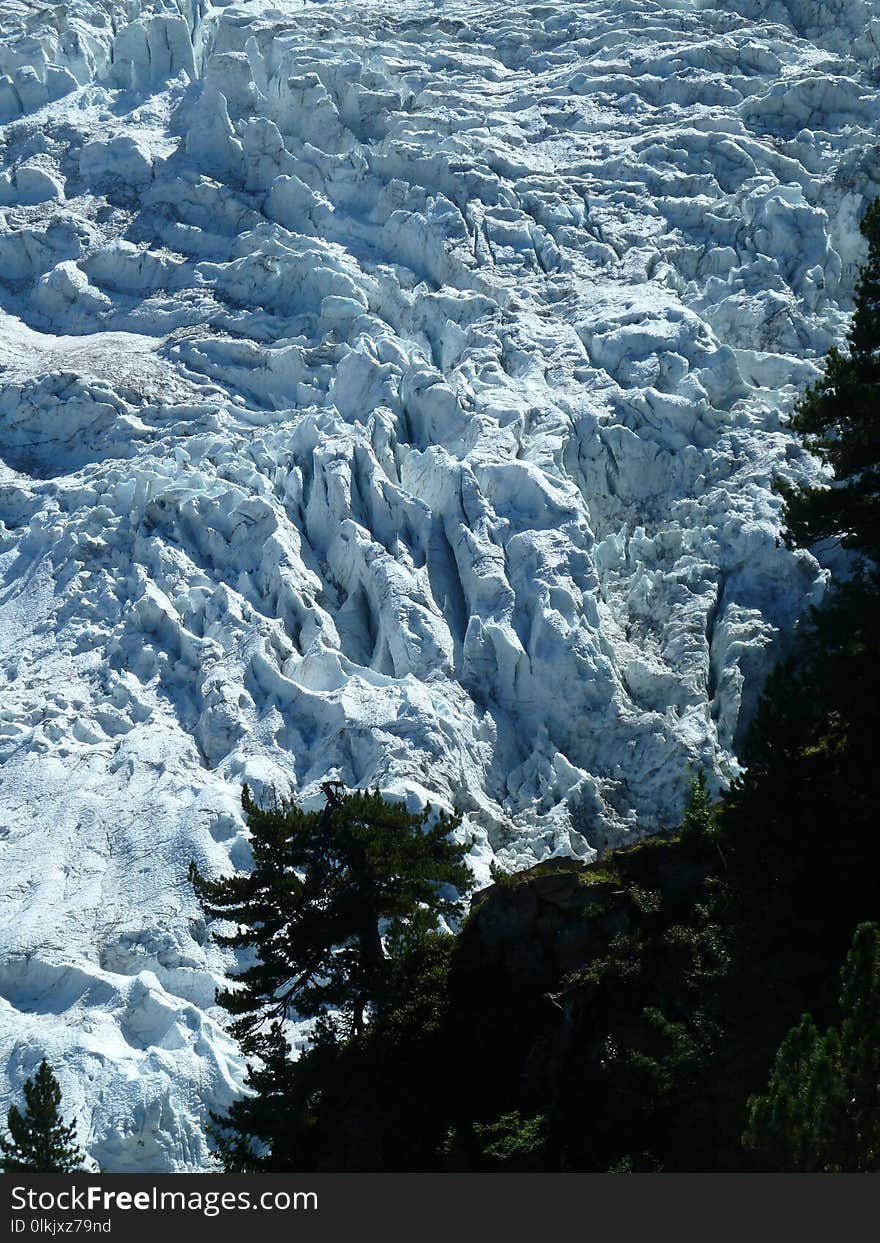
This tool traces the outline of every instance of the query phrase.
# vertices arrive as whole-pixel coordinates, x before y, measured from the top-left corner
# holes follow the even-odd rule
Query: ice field
[[[316,800],[326,778],[462,811],[477,880],[486,884],[490,860],[518,869],[558,853],[584,856],[676,822],[697,767],[717,790],[738,771],[737,750],[762,679],[827,581],[828,567],[782,546],[774,475],[803,480],[818,472],[787,430],[787,416],[829,347],[844,337],[862,245],[857,226],[866,199],[880,192],[880,0],[491,2],[145,2],[0,3],[0,1066],[0,1108],[46,1053],[55,1067],[81,1141],[108,1172],[206,1169],[205,1116],[231,1100],[244,1069],[212,999],[227,962],[212,945],[185,874],[192,858],[207,872],[248,865],[240,784]]]

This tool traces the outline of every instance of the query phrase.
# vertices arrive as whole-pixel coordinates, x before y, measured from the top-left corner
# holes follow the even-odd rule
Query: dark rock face
[[[474,966],[506,976],[521,987],[552,987],[563,975],[603,952],[613,937],[627,928],[626,896],[618,881],[597,869],[574,860],[554,860],[554,871],[548,871],[545,864],[518,874],[512,882],[496,884],[474,896],[471,918],[461,937]]]
[[[633,890],[656,894],[670,916],[689,903],[705,881],[710,868],[709,860],[673,841],[656,838],[619,851],[599,863],[587,864],[571,859],[557,859],[516,874],[473,895],[470,918],[462,934],[462,944],[472,965],[526,982],[552,984],[604,954],[615,937],[634,928],[640,913],[633,901]]]
[[[701,842],[656,838],[617,852],[592,865],[558,859],[501,880],[474,896],[471,912],[459,939],[452,975],[453,1038],[459,1041],[465,1080],[485,1117],[510,1109],[512,1100],[524,1115],[540,1112],[547,1117],[549,1161],[563,1168],[591,1168],[588,1142],[582,1151],[570,1134],[572,1115],[582,1108],[584,1120],[599,1115],[585,1126],[602,1132],[601,1071],[609,1038],[626,1040],[641,1029],[645,1008],[660,1007],[674,1020],[692,1004],[680,995],[682,972],[670,932],[679,920],[688,920],[703,897],[714,862],[712,848]]]

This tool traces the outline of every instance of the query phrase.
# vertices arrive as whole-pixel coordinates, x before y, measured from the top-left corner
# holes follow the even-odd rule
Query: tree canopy
[[[749,1102],[749,1121],[743,1142],[764,1160],[768,1168],[789,1172],[880,1172],[880,964],[880,926],[868,922],[858,927],[842,973],[841,1024],[821,1034],[808,1014],[789,1032],[779,1049],[766,1094],[753,1097]]]
[[[247,1051],[259,1051],[258,1033],[274,1020],[284,1020],[294,1012],[307,1019],[333,1010],[357,1032],[363,1028],[367,1006],[382,1003],[389,964],[382,940],[415,919],[428,928],[459,912],[460,894],[470,888],[470,873],[463,859],[466,849],[449,838],[460,818],[440,813],[431,824],[431,808],[412,815],[403,803],[387,801],[379,792],[345,791],[337,783],[324,784],[326,803],[322,811],[305,811],[290,800],[261,808],[244,788],[242,801],[250,831],[254,865],[250,873],[209,881],[193,866],[190,875],[209,915],[238,924],[235,932],[215,937],[219,944],[253,952],[257,960],[234,977],[235,987],[221,993],[217,1000],[237,1018],[232,1029]]]
[[[382,1024],[387,1044],[402,1025],[411,1032],[422,978],[408,964],[443,960],[442,939],[435,951],[432,940],[444,921],[456,917],[473,879],[464,858],[468,847],[451,839],[461,818],[427,809],[415,814],[376,791],[347,791],[338,783],[324,784],[325,808],[310,812],[287,800],[262,808],[244,788],[243,804],[251,837],[253,864],[251,872],[210,881],[193,865],[190,876],[208,914],[236,925],[235,932],[216,934],[218,943],[250,954],[252,960],[217,997],[233,1017],[231,1029],[247,1053],[258,1055],[259,1063],[249,1067],[247,1084],[254,1094],[235,1102],[227,1116],[215,1119],[215,1134],[227,1168],[288,1169],[314,1159],[320,1122],[335,1110],[341,1057],[354,1061],[370,1027]],[[285,1031],[285,1021],[295,1017],[316,1019],[310,1049],[294,1061]]]

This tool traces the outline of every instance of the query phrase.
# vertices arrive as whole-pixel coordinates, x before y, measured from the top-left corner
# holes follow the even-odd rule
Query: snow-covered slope
[[[781,548],[772,476],[814,471],[785,430],[785,414],[845,325],[860,248],[856,224],[864,199],[880,190],[880,3],[619,1],[209,4],[207,0],[43,5],[0,0],[0,679],[0,855],[3,879],[0,1046],[12,1091],[47,1052],[90,1150],[109,1171],[204,1168],[204,1111],[228,1102],[242,1071],[211,1002],[223,960],[210,946],[185,871],[247,865],[239,784],[311,797],[326,777],[463,809],[481,879],[492,856],[519,867],[557,852],[582,854],[675,821],[693,764],[722,781],[736,770],[736,743],[766,667],[825,580],[813,558]]]

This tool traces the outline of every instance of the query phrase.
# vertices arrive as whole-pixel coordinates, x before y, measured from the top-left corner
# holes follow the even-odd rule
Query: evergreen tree
[[[862,924],[857,930],[842,973],[843,989],[840,1002],[844,1017],[839,1030],[832,1027],[822,1036],[809,1014],[786,1037],[779,1050],[766,1095],[752,1098],[749,1103],[749,1123],[743,1142],[773,1169],[796,1172],[880,1172],[880,928],[875,924]]]
[[[689,799],[680,830],[681,837],[695,847],[698,843],[707,844],[714,842],[718,838],[720,809],[718,803],[713,801],[709,792],[704,771],[700,769],[691,783]]]
[[[828,354],[822,379],[808,390],[792,419],[791,427],[803,436],[806,446],[834,471],[832,486],[796,488],[782,482],[777,484],[786,501],[785,514],[789,543],[807,546],[823,538],[838,537],[845,547],[856,548],[876,562],[880,557],[880,199],[870,203],[860,226],[870,248],[856,288],[856,305],[846,354],[834,348]]]
[[[23,1112],[15,1105],[10,1106],[7,1116],[8,1138],[0,1137],[0,1168],[6,1173],[18,1172],[69,1173],[82,1169],[83,1155],[75,1144],[76,1123],[65,1124],[59,1113],[61,1091],[50,1065],[43,1059],[34,1077],[27,1080],[24,1085],[25,1108]]]
[[[785,1034],[808,1009],[823,1029],[836,1015],[835,974],[859,923],[880,917],[880,843],[876,830],[876,809],[880,795],[880,771],[876,763],[876,741],[880,727],[880,594],[856,581],[834,591],[796,647],[795,657],[771,674],[743,755],[746,771],[724,800],[719,839],[721,855],[715,917],[721,924],[730,960],[718,984],[717,1008],[726,1027],[717,1080],[722,1098],[716,1106],[728,1139],[731,1163],[736,1161],[748,1094],[760,1092]]]
[[[834,974],[859,922],[880,916],[876,811],[880,789],[875,747],[880,725],[880,596],[876,571],[864,563],[849,582],[834,584],[820,607],[807,618],[790,657],[769,678],[742,757],[746,770],[725,798],[718,842],[724,863],[718,912],[730,947],[730,964],[722,985],[721,1007],[728,1019],[725,1071],[719,1078],[731,1086],[728,1128],[734,1134],[743,1128],[743,1095],[758,1090],[787,1030],[786,1059],[798,1061],[812,1045],[809,1027],[790,1028],[807,1008],[825,1026],[835,1014]],[[846,351],[830,351],[822,381],[808,391],[791,424],[835,474],[831,486],[798,489],[781,485],[786,501],[787,541],[794,546],[833,537],[871,561],[880,556],[880,199],[869,206],[861,226],[870,250],[856,289],[856,307]]]
[[[291,1169],[313,1161],[322,1119],[334,1110],[342,1058],[352,1060],[354,1045],[365,1037],[368,1017],[379,1022],[398,1007],[396,953],[460,912],[460,897],[473,883],[464,858],[467,848],[449,838],[460,819],[441,813],[431,825],[431,809],[412,815],[402,803],[386,801],[378,792],[345,792],[339,783],[324,784],[325,809],[309,812],[288,801],[261,808],[244,788],[243,803],[250,831],[254,865],[249,873],[210,882],[192,865],[190,876],[208,914],[238,925],[232,934],[215,936],[219,944],[250,952],[253,961],[233,978],[233,987],[218,993],[218,1000],[234,1017],[230,1028],[246,1053],[258,1055],[260,1063],[249,1068],[247,1083],[253,1094],[235,1103],[226,1117],[216,1119],[214,1132],[227,1168]],[[294,1063],[283,1025],[292,1015],[318,1020],[311,1047]]]

